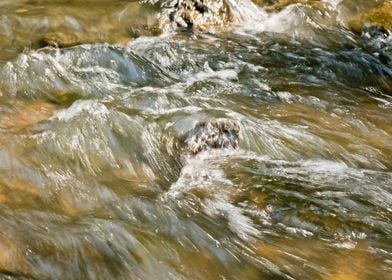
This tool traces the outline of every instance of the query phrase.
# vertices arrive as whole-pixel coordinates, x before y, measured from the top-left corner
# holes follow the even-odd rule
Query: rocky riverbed
[[[392,68],[391,1],[316,0],[312,1],[249,0],[95,1],[4,0],[0,5],[0,279],[314,279],[385,280],[392,272]]]

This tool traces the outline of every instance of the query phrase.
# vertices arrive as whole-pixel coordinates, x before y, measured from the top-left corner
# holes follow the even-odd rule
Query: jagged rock
[[[179,28],[177,27],[187,28],[202,27],[208,25],[222,25],[231,20],[231,15],[227,1],[223,0],[163,0],[161,3],[161,12],[159,16],[159,22],[160,28],[164,30],[170,28]]]
[[[259,18],[265,15],[251,0],[160,0],[160,11],[158,17],[158,27],[163,31],[170,29],[182,28],[193,29],[203,29],[220,28],[225,27],[231,24],[235,24],[252,18]]]
[[[205,121],[199,123],[190,131],[185,135],[184,140],[184,144],[183,151],[194,155],[202,151],[209,149],[238,148],[239,137],[240,127],[235,121],[226,119],[218,119]]]

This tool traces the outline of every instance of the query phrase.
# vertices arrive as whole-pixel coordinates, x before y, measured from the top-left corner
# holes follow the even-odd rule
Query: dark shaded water
[[[363,1],[355,6],[351,1],[311,1],[305,4],[271,7],[261,0],[259,9],[244,0],[239,10],[242,16],[241,23],[219,30],[169,32],[159,36],[143,36],[132,40],[135,31],[149,35],[148,22],[152,21],[156,8],[128,1],[1,1],[0,12],[0,279],[387,279],[392,272],[392,37],[355,34],[346,25],[353,13],[369,10],[383,1]],[[190,157],[181,154],[181,138],[199,122],[212,119],[230,119],[240,125],[239,149],[209,150]],[[41,47],[42,37],[55,32],[67,34],[71,41],[92,42],[65,48]]]

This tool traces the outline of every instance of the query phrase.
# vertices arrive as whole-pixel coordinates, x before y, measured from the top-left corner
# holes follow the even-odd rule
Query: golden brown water
[[[392,36],[366,33],[366,28],[381,22],[388,29],[390,1],[256,1],[257,7],[245,0],[235,10],[230,23],[213,19],[207,22],[221,22],[219,26],[201,25],[193,30],[173,30],[160,34],[155,21],[159,6],[129,1],[18,1],[0,2],[0,279],[308,279],[347,280],[388,279],[392,273]],[[219,118],[230,119],[240,125],[239,149],[208,150],[192,156],[182,154],[182,138],[199,122]]]

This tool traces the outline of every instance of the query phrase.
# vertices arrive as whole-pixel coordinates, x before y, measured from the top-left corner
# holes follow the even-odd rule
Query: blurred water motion
[[[17,1],[0,2],[0,279],[381,279],[387,279],[392,270],[392,34],[370,26],[358,33],[358,14],[375,13],[375,9],[389,3],[381,1],[255,1],[258,6],[243,0],[237,11],[241,20],[205,29],[157,31],[155,22],[159,4],[125,1]],[[228,118],[239,125],[239,149],[212,149],[193,155],[183,155],[183,139],[199,122]]]

